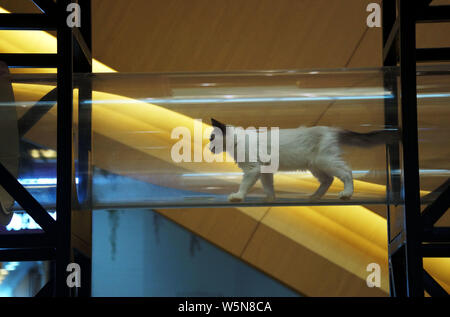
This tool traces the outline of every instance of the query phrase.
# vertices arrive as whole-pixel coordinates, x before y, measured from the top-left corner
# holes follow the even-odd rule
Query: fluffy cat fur
[[[344,190],[338,194],[341,200],[349,200],[353,193],[353,179],[351,169],[341,157],[341,145],[366,147],[395,142],[397,134],[391,131],[382,130],[365,133],[359,133],[338,128],[324,126],[302,127],[291,129],[279,129],[279,171],[286,171],[309,170],[320,183],[318,189],[310,196],[310,200],[319,200],[327,191],[336,177],[344,183]],[[243,170],[244,175],[238,191],[229,195],[228,200],[232,202],[239,202],[244,200],[248,192],[259,178],[261,180],[267,201],[275,201],[275,194],[273,180],[273,173],[261,173],[261,167],[264,163],[259,161],[251,162],[247,159],[236,164]],[[223,149],[226,150],[227,131],[234,133],[234,127],[226,125],[214,119],[210,119],[214,128],[209,139],[213,141],[219,130],[223,136]],[[236,161],[237,143],[233,136],[233,155]],[[211,142],[210,149],[213,153],[219,154]],[[246,143],[246,152],[249,147]]]

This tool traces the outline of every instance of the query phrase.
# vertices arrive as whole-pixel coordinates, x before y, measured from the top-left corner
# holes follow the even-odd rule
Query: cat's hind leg
[[[323,171],[318,169],[311,169],[310,171],[314,177],[316,177],[320,183],[320,185],[316,191],[317,192],[313,193],[310,197],[310,200],[317,200],[321,198],[327,191],[331,185],[333,181],[334,178]]]
[[[275,195],[273,181],[273,174],[271,173],[261,173],[260,179],[263,186],[264,191],[266,195],[266,201],[270,202],[275,200]]]
[[[256,182],[260,176],[261,175],[259,166],[246,170],[244,170],[244,175],[241,183],[238,192],[230,194],[227,199],[231,202],[238,202],[243,201],[246,195],[250,189]]]
[[[334,162],[324,170],[329,174],[337,177],[343,182],[344,186],[344,190],[339,193],[338,197],[343,200],[349,200],[353,194],[354,189],[353,182],[353,178],[351,169],[342,161],[337,161],[339,162]]]

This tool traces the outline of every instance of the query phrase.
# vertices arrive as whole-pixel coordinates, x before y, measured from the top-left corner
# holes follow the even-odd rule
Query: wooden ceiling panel
[[[347,63],[366,26],[366,18],[365,3],[358,0],[337,1],[323,0],[251,0],[243,1],[201,0],[169,0],[165,1],[149,0],[117,0],[113,2],[106,0],[93,0],[93,53],[96,58],[121,72],[180,71],[207,71],[228,70],[326,68],[341,67]]]

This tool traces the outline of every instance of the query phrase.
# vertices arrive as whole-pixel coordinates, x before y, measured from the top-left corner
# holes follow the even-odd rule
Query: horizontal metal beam
[[[450,240],[450,227],[432,227],[430,228],[425,228],[422,239],[423,242],[449,242]]]
[[[416,50],[416,58],[417,62],[425,62],[446,61],[450,61],[450,47],[445,47],[443,48],[420,48]]]
[[[442,5],[438,6],[427,6],[418,10],[417,15],[416,21],[419,23],[431,23],[450,22],[450,6],[448,5]]]
[[[432,296],[433,297],[448,297],[449,295],[441,285],[425,270],[424,271],[423,277],[424,281],[424,287],[428,294]]]
[[[428,244],[423,244],[422,247],[422,256],[425,257],[450,257],[450,243],[430,243]]]
[[[42,14],[32,14],[24,13],[26,14],[18,13],[2,13],[0,16],[0,30],[56,30],[56,23],[55,19],[49,16]]]
[[[54,247],[55,243],[54,239],[49,235],[45,233],[21,234],[14,233],[10,234],[0,234],[0,248],[39,248]]]
[[[57,54],[34,54],[20,53],[14,54],[2,53],[0,56],[0,60],[5,62],[9,67],[16,68],[57,68]]]
[[[55,228],[55,221],[39,203],[35,199],[17,180],[0,162],[0,184],[24,209],[41,227],[45,232],[49,233],[53,233]]]
[[[55,257],[55,248],[36,248],[34,249],[0,249],[0,262],[15,261],[38,261],[53,260]]]

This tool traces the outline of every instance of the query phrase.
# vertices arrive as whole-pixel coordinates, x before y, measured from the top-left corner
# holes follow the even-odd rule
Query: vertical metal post
[[[421,230],[420,207],[419,165],[418,152],[418,134],[417,109],[416,64],[416,14],[415,1],[405,0],[398,0],[398,8],[400,23],[399,27],[400,57],[401,104],[402,151],[401,162],[403,170],[404,223],[406,268],[407,288],[407,296],[418,297],[424,297],[423,278],[423,266],[421,254]]]
[[[83,77],[78,86],[79,90],[78,107],[78,159],[79,183],[78,199],[82,210],[90,209],[91,203],[92,176],[91,165],[92,141],[92,106],[90,102],[92,99],[92,79],[90,74],[92,73],[92,60],[88,62],[82,52],[78,52],[75,56],[75,60],[74,71],[77,72],[87,74],[87,77]],[[81,27],[80,31],[89,50],[92,51],[91,24],[91,0],[79,0],[81,11]],[[86,103],[83,101],[89,101]]]
[[[387,196],[389,203],[394,203],[396,206],[400,201],[401,182],[399,172],[399,148],[398,144],[388,144],[386,148],[387,156],[388,160],[387,161],[389,171],[387,181]],[[398,113],[398,88],[397,77],[398,75],[395,70],[384,70],[384,88],[387,90],[391,90],[393,98],[389,99],[385,99],[384,107],[385,125],[386,128],[394,129],[398,129],[399,122]],[[394,26],[396,18],[396,9],[395,0],[384,0],[383,5],[383,49],[387,43],[389,35]],[[392,47],[382,65],[392,67],[397,65],[396,50],[395,44]],[[395,237],[395,232],[387,232],[391,237]]]
[[[401,185],[399,177],[399,148],[398,144],[386,144],[386,155],[387,173],[386,177],[387,217],[387,223],[388,245],[396,234],[395,232],[392,232],[391,220],[392,214],[396,212],[395,205],[391,210],[391,203],[397,204],[399,199]],[[384,104],[384,114],[385,128],[398,128],[398,101],[397,74],[384,69],[383,73],[384,89],[387,91],[391,90],[393,97],[392,99],[385,99]],[[382,24],[383,28],[382,31],[383,53],[387,44],[390,33],[393,29],[396,18],[396,0],[384,0],[382,4]],[[396,66],[397,62],[395,45],[393,45],[385,59],[383,57],[383,66]],[[389,268],[390,272],[389,277],[390,295],[395,297],[395,284],[394,275],[392,271],[392,264],[389,251]]]
[[[56,262],[56,296],[70,296],[70,290],[66,284],[66,269],[71,257],[71,222],[72,200],[73,168],[73,138],[72,133],[73,111],[73,45],[72,30],[66,23],[67,12],[66,11],[67,5],[72,1],[66,0],[57,0],[57,50],[58,58],[57,81],[57,188],[56,207],[57,211]]]
[[[78,0],[81,10],[81,28],[79,28],[80,34],[85,45],[84,52],[81,46],[76,40],[74,43],[74,72],[83,74],[77,77],[76,85],[78,89],[78,163],[77,167],[79,183],[77,192],[78,202],[77,210],[74,210],[73,217],[74,222],[80,219],[84,219],[83,224],[91,224],[92,210],[92,116],[92,64],[91,5],[91,0]],[[81,283],[82,287],[77,290],[77,297],[88,297],[91,293],[91,255],[88,250],[84,250],[85,253],[79,252],[75,243],[73,247],[75,260],[82,268]],[[83,230],[88,231],[92,228],[84,227]]]

